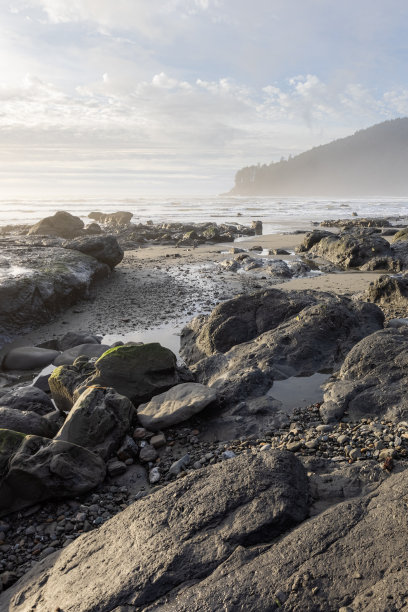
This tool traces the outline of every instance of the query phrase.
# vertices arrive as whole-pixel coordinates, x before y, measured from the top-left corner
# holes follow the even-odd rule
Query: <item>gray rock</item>
[[[73,365],[65,365],[56,367],[48,378],[48,382],[53,399],[58,409],[62,411],[69,411],[72,407],[75,401],[80,394],[77,390],[81,389],[85,382],[95,371],[94,365],[82,360],[76,360]]]
[[[268,392],[275,380],[280,380],[295,376],[308,376],[325,369],[338,367],[350,348],[365,336],[382,327],[383,315],[379,309],[371,309],[373,305],[356,302],[343,297],[337,297],[323,293],[324,301],[304,308],[296,315],[250,341],[237,345],[224,354],[218,353],[198,362],[192,369],[198,381],[217,390],[221,401],[228,405],[249,398],[261,396]],[[231,332],[228,328],[228,321],[226,333],[229,341]],[[222,340],[222,327],[216,334]],[[318,299],[323,294],[317,293]]]
[[[148,463],[148,462],[152,462],[156,460],[158,456],[158,454],[156,450],[152,445],[148,444],[143,447],[142,447],[140,451],[139,456],[140,461]]]
[[[74,347],[85,344],[101,344],[101,337],[96,336],[85,332],[76,332],[70,331],[63,335],[57,342],[57,348],[63,352]]]
[[[140,403],[148,401],[155,395],[165,391],[179,382],[179,377],[176,365],[176,356],[168,349],[157,343],[139,345],[127,344],[110,349],[95,362],[96,373],[86,381],[86,385],[112,386],[122,395],[128,397],[137,407]]]
[[[324,238],[336,235],[326,230],[313,230],[312,232],[308,232],[305,236],[302,242],[296,249],[296,251],[301,253],[309,251],[314,245],[318,243]]]
[[[82,344],[73,347],[66,350],[55,358],[53,362],[54,366],[67,365],[72,365],[76,359],[80,356],[85,356],[90,359],[91,358],[98,358],[105,352],[110,348],[110,346],[101,344],[91,343],[93,344]]]
[[[218,305],[209,316],[200,315],[194,319],[182,330],[180,354],[187,363],[191,364],[215,353],[225,353],[234,346],[251,340],[267,331],[276,329],[283,323],[296,320],[296,316],[304,309],[312,306],[335,305],[344,305],[352,310],[356,307],[351,304],[350,300],[329,293],[316,291],[285,291],[277,289],[269,289],[249,295],[243,295]],[[382,326],[380,310],[369,310],[361,306],[357,308],[365,323],[372,332]],[[373,319],[370,326],[369,318]]]
[[[121,475],[125,473],[127,469],[127,467],[125,463],[121,461],[114,459],[110,460],[107,464],[107,471],[110,477],[116,477]]]
[[[115,236],[107,235],[96,235],[94,236],[82,236],[68,241],[64,241],[62,245],[65,248],[79,251],[93,257],[103,264],[107,264],[112,269],[122,261],[124,254],[123,250],[119,245]]]
[[[25,436],[18,442],[17,434],[10,432],[11,440],[16,440],[17,447],[11,450],[9,445],[7,467],[3,469],[3,476],[0,483],[0,514],[4,515],[47,499],[73,497],[84,493],[95,487],[103,481],[106,471],[104,461],[98,456],[82,447],[62,441],[56,441],[36,436]]]
[[[408,305],[408,278],[385,275],[381,276],[368,287],[364,294],[364,300],[377,304],[381,306],[391,306],[398,308],[406,309]]]
[[[46,418],[32,411],[24,411],[15,409],[8,407],[2,407],[0,404],[0,428],[7,429],[23,433],[52,438],[58,430],[57,424],[51,422]]]
[[[169,472],[171,475],[176,476],[181,473],[181,472],[186,470],[191,461],[191,458],[189,454],[186,454],[178,460],[174,462],[173,463],[170,467]]]
[[[59,355],[59,351],[40,348],[33,346],[25,346],[21,347],[17,347],[10,350],[3,359],[2,366],[4,369],[11,370],[33,370],[45,367],[53,362]]]
[[[64,238],[71,238],[80,234],[84,224],[80,218],[63,211],[59,211],[52,216],[45,218],[30,228],[28,235],[41,235],[56,236]]]
[[[26,387],[21,387],[3,392],[0,391],[0,405],[6,407],[26,411],[31,411],[40,415],[44,415],[54,411],[54,406],[49,396],[44,391],[33,386],[28,386]]]
[[[401,505],[401,496],[405,495],[408,484],[408,470],[390,478],[372,493],[337,504],[323,513],[304,523],[272,545],[255,549],[245,549],[240,545],[229,558],[206,577],[194,582],[185,581],[165,596],[156,600],[147,610],[169,609],[179,612],[217,611],[221,602],[226,610],[278,610],[275,593],[282,592],[285,597],[284,610],[298,612],[321,612],[342,610],[376,612],[396,612],[406,607],[407,568],[401,561],[404,557],[407,544],[408,519]]]
[[[377,269],[381,268],[397,271],[401,269],[401,264],[394,258],[394,254],[388,241],[369,229],[355,229],[357,230],[343,232],[337,235],[332,235],[324,237],[313,246],[309,252],[325,259],[344,269],[359,268],[366,265],[366,269]]]
[[[142,404],[138,407],[137,414],[139,420],[144,427],[152,431],[158,431],[173,426],[186,420],[200,412],[208,405],[216,400],[217,395],[216,391],[197,383],[184,383],[175,386],[164,393],[154,396],[149,403]]]
[[[107,276],[110,272],[110,268],[91,257],[79,252],[57,247],[38,248],[34,249],[28,244],[21,247],[10,245],[9,256],[13,258],[15,265],[21,268],[21,275],[6,277],[0,284],[0,347],[12,339],[14,335],[23,333],[38,325],[49,322],[51,317],[60,311],[70,306],[80,299],[88,298],[91,286],[95,281]]]
[[[327,421],[340,419],[347,410],[350,419],[355,420],[365,417],[379,417],[398,421],[408,417],[408,409],[406,403],[406,389],[408,382],[408,327],[384,329],[368,336],[359,342],[347,355],[336,380],[327,384],[323,403],[320,410],[323,419]]]
[[[83,392],[76,401],[62,427],[55,437],[56,440],[61,440],[82,446],[100,455],[103,459],[107,460],[119,449],[135,415],[135,410],[129,399],[119,394],[112,388],[91,388]]]
[[[250,547],[260,542],[269,542],[306,517],[308,488],[305,471],[297,459],[290,453],[272,451],[257,456],[240,457],[197,471],[132,505],[96,530],[79,537],[68,547],[49,556],[35,567],[0,597],[0,610],[6,610],[11,605],[16,612],[36,606],[43,612],[54,612],[56,603],[66,612],[83,612],[98,608],[102,612],[124,605],[142,609],[162,596],[174,593],[183,582],[192,590],[197,580],[202,584],[207,576],[218,576],[224,562],[245,550],[241,546],[250,546],[248,555],[260,554]],[[279,589],[269,589],[269,578],[263,576],[265,590],[270,596]],[[243,597],[243,603],[254,594],[246,584],[247,593]],[[240,609],[252,610],[260,609],[255,602]],[[209,609],[204,599],[200,597],[200,611]],[[282,570],[282,558],[274,567],[274,574]],[[301,553],[307,560],[311,557],[309,548]],[[265,554],[271,550],[267,548],[262,550]]]

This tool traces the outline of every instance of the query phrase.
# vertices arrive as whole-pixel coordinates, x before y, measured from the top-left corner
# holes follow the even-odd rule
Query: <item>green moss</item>
[[[54,380],[59,378],[62,372],[64,371],[65,367],[66,366],[62,365],[55,368],[52,372],[49,378],[49,382],[51,378],[53,380]]]
[[[114,356],[119,359],[127,360],[135,357],[139,358],[142,356],[162,355],[165,349],[158,343],[146,343],[148,344],[134,345],[124,345],[110,348],[100,356],[95,365],[97,366],[108,357],[112,357]]]

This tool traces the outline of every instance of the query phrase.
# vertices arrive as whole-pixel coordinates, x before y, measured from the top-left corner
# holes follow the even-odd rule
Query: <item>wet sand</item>
[[[225,271],[219,266],[219,262],[232,257],[229,251],[232,246],[247,249],[259,244],[265,249],[284,249],[294,254],[270,257],[289,261],[297,258],[293,250],[303,241],[303,234],[273,234],[254,237],[233,243],[200,246],[196,248],[180,248],[168,246],[150,246],[127,252],[122,262],[109,277],[97,285],[90,300],[80,302],[63,312],[51,322],[15,340],[14,345],[38,344],[70,331],[82,330],[106,337],[109,343],[124,337],[128,340],[151,341],[167,336],[174,349],[177,345],[177,334],[188,320],[197,314],[209,312],[220,302],[239,294],[272,287],[290,290],[307,288],[351,295],[362,291],[381,274],[379,273],[348,272],[293,279],[285,282],[280,282],[259,272],[239,274]],[[10,344],[1,351],[10,349]]]

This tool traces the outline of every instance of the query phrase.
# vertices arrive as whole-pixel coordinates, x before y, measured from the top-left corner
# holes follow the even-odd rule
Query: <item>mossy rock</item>
[[[111,348],[104,353],[95,363],[96,375],[87,380],[87,384],[115,388],[117,392],[127,397],[136,405],[149,400],[153,396],[170,388],[179,382],[176,365],[177,361],[173,352],[157,343],[150,343],[138,345],[129,344]]]
[[[21,445],[26,437],[26,434],[6,429],[0,429],[0,478],[4,477],[7,472],[10,459]]]
[[[214,226],[215,227],[210,227],[206,229],[203,233],[203,235],[206,239],[210,239],[209,240],[218,238],[219,236],[218,228]]]

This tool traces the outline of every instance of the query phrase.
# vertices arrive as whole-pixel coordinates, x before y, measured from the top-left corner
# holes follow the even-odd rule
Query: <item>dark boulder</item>
[[[195,472],[132,505],[96,530],[76,539],[70,546],[50,555],[0,597],[0,609],[7,609],[12,600],[15,610],[26,609],[36,606],[44,612],[54,612],[56,603],[65,612],[83,612],[97,609],[101,612],[130,607],[140,610],[185,583],[191,585],[219,572],[218,568],[236,551],[259,543],[270,542],[307,516],[308,483],[305,471],[295,456],[287,452],[272,451],[255,456],[241,456]],[[253,610],[257,607],[250,606],[245,610]],[[208,609],[204,602],[200,609]]]
[[[0,450],[4,440],[7,440],[7,453],[0,453],[0,464],[7,454],[6,465],[3,461],[2,477],[0,483],[0,515],[4,515],[41,501],[54,498],[58,499],[77,496],[83,494],[99,485],[104,479],[106,470],[104,461],[97,455],[79,446],[61,441],[55,441],[36,436],[27,436],[6,430],[0,430]]]
[[[30,228],[28,235],[41,235],[56,236],[64,238],[72,238],[81,234],[84,224],[80,218],[63,211],[59,211],[52,216],[45,218]]]
[[[344,297],[326,294],[325,300],[303,308],[299,313],[284,321],[250,341],[238,344],[223,354],[219,352],[201,360],[191,368],[198,381],[217,390],[222,401],[229,405],[248,398],[261,396],[268,392],[272,386],[274,380],[280,380],[295,376],[308,376],[323,370],[329,370],[339,366],[351,347],[367,335],[383,327],[383,315],[379,308],[374,305],[353,301]],[[273,397],[273,387],[270,392]]]
[[[94,364],[89,363],[87,359],[78,358],[72,365],[64,365],[56,367],[48,378],[48,382],[52,397],[58,409],[63,412],[68,412],[72,407],[79,395],[75,393],[95,371]]]
[[[8,407],[14,409],[25,411],[31,411],[36,413],[41,416],[49,413],[55,410],[54,406],[49,396],[42,390],[33,386],[27,386],[9,390],[4,390],[0,391],[0,406]]]
[[[366,337],[353,347],[346,357],[338,375],[337,379],[327,385],[323,403],[320,409],[323,418],[327,421],[339,419],[347,412],[350,419],[355,420],[368,417],[373,418],[377,417],[388,420],[403,420],[408,418],[408,407],[406,401],[406,392],[408,381],[408,328],[406,327],[388,328],[377,332]]]
[[[177,369],[176,356],[169,349],[162,347],[158,342],[138,345],[127,344],[109,349],[95,363],[95,374],[86,380],[86,385],[96,385],[106,387],[114,387],[118,393],[127,397],[137,406],[143,402],[149,401],[153,396],[163,392],[181,381]]]
[[[391,306],[395,308],[401,308],[406,310],[408,303],[408,279],[405,275],[399,277],[395,276],[383,275],[378,278],[375,282],[371,283],[363,296],[364,300],[383,306]]]
[[[336,236],[333,233],[325,230],[313,230],[312,232],[308,232],[305,236],[301,244],[296,248],[296,252],[302,253],[309,251],[312,247],[323,239],[332,236]]]
[[[111,388],[97,388],[91,387],[84,391],[76,401],[62,427],[55,437],[55,440],[61,440],[81,446],[98,454],[105,460],[109,459],[120,446],[136,415],[134,407],[130,400],[118,394]]]
[[[116,237],[109,235],[103,235],[101,236],[82,236],[72,240],[64,241],[62,246],[67,249],[79,251],[94,258],[100,262],[107,265],[112,269],[122,261],[124,254],[123,250],[119,245]]]
[[[0,429],[4,429],[11,430],[23,433],[51,438],[57,433],[58,429],[57,425],[43,416],[41,416],[32,411],[25,411],[1,406],[1,397],[0,400]]]

